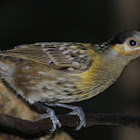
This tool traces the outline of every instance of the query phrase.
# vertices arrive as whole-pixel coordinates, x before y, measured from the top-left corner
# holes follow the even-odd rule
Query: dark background
[[[140,0],[90,0],[82,1],[74,0],[76,1],[68,0],[1,0],[0,2],[0,48],[1,50],[14,48],[12,47],[23,44],[39,42],[50,42],[54,41],[61,42],[83,42],[100,43],[107,40],[113,36],[117,32],[125,30],[136,30],[140,31],[140,23],[139,25],[140,17]],[[116,83],[109,88],[102,94],[86,101],[75,104],[83,107],[85,113],[115,113],[136,115],[140,115],[140,75],[139,71],[140,67],[140,60],[135,60],[137,61],[131,63],[125,70],[122,75]],[[70,129],[63,130],[67,131],[75,140],[87,139],[102,140],[100,139],[115,140],[140,140],[140,130],[127,128],[118,127],[102,126],[97,127],[92,127],[87,129],[83,129],[77,132]]]

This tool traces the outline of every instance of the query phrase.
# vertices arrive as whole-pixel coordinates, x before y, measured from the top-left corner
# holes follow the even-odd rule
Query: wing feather
[[[84,70],[88,68],[91,62],[91,58],[87,54],[86,55],[87,51],[86,47],[84,47],[79,43],[73,45],[73,43],[35,43],[37,44],[26,45],[22,45],[18,46],[13,49],[5,51],[0,52],[0,55],[4,56],[15,57],[20,59],[24,59],[33,61],[39,63],[45,64],[47,66],[51,66],[51,67],[56,69],[67,68],[72,68],[76,70]]]

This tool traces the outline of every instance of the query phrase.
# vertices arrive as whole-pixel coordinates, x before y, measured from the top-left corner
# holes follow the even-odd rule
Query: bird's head
[[[113,48],[117,50],[122,56],[130,56],[135,58],[139,56],[140,56],[140,32],[136,31],[123,31],[125,32],[121,32],[115,35],[109,42],[109,44],[111,44]]]

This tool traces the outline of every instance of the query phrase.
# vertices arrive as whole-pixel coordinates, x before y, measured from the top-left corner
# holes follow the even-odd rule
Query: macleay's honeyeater
[[[51,132],[55,131],[56,127],[61,127],[61,124],[55,115],[54,111],[49,107],[54,106],[67,108],[72,110],[71,115],[78,115],[80,119],[80,123],[76,129],[78,130],[82,127],[86,126],[85,116],[81,108],[77,107],[67,104],[68,103],[72,103],[88,99],[102,92],[115,82],[120,75],[124,68],[130,61],[139,57],[140,55],[140,32],[134,31],[126,31],[117,34],[110,40],[101,44],[80,43],[70,42],[65,43],[57,42],[48,43],[48,42],[39,43],[27,45],[22,45],[18,46],[13,49],[0,52],[0,75],[3,80],[9,84],[17,93],[30,103],[47,112],[46,116],[49,116],[52,121],[53,125]],[[41,117],[44,118],[45,114]]]

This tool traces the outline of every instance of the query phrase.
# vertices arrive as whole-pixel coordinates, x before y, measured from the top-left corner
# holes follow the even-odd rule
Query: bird
[[[85,115],[81,107],[70,105],[73,103],[89,99],[101,93],[113,84],[120,76],[125,67],[130,61],[140,57],[140,32],[131,30],[132,31],[123,31],[116,34],[109,40],[105,42],[98,44],[87,43],[69,42],[41,42],[33,44],[21,45],[14,47],[13,49],[0,51],[0,78],[18,94],[30,104],[46,112],[39,117],[42,119],[49,116],[53,124],[50,132],[54,132],[57,128],[57,127],[61,127],[61,123],[57,117],[54,110],[50,107],[61,107],[66,108],[72,110],[68,115],[78,115],[80,122],[76,129],[78,130],[86,126],[86,122]]]

